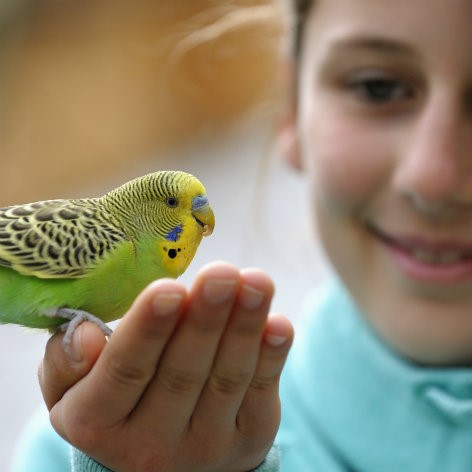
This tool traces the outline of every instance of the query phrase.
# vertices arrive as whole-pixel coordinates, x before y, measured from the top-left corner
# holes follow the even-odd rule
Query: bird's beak
[[[203,230],[203,236],[208,236],[212,234],[215,224],[215,219],[213,211],[209,204],[208,200],[206,196],[199,195],[195,197],[192,202],[192,214],[198,224],[202,226]]]

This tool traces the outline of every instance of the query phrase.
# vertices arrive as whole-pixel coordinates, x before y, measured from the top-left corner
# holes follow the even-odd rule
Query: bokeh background
[[[267,270],[275,280],[277,290],[272,308],[296,320],[305,294],[323,278],[327,270],[313,231],[305,183],[302,176],[286,167],[274,144],[279,118],[284,105],[283,68],[287,14],[280,0],[84,0],[2,0],[0,6],[0,206],[35,200],[99,195],[129,179],[160,169],[181,169],[194,173],[205,183],[217,220],[215,233],[203,242],[183,280],[189,285],[196,271],[208,261],[223,259],[241,266],[258,266]],[[0,327],[0,470],[8,470],[15,444],[29,417],[42,405],[35,373],[49,335],[5,324]]]

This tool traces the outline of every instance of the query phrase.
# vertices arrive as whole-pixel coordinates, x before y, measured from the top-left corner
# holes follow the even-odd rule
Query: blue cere
[[[208,200],[206,196],[201,195],[197,195],[197,196],[193,198],[192,205],[192,210],[195,210],[200,208],[208,204]]]
[[[182,225],[179,225],[175,227],[166,235],[165,239],[169,241],[174,242],[178,241],[178,240],[183,229],[182,230]]]

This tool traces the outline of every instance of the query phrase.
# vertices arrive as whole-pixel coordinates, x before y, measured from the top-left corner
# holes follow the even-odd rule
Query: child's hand
[[[48,345],[39,376],[42,390],[55,429],[70,443],[113,470],[140,471],[246,471],[256,467],[263,461],[275,437],[280,417],[278,381],[293,335],[291,324],[283,317],[267,318],[273,287],[269,278],[260,270],[250,269],[239,271],[227,263],[214,263],[201,271],[189,293],[179,282],[167,279],[155,282],[143,291],[106,344],[97,327],[85,322],[74,334],[72,353],[77,346],[77,361],[69,359],[62,349],[61,335],[54,336]]]

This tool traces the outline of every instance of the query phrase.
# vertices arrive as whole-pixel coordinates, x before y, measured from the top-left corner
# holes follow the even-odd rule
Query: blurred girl
[[[51,342],[43,364],[42,386],[54,426],[70,442],[113,470],[245,471],[260,465],[261,470],[344,472],[383,472],[387,471],[464,472],[472,469],[472,159],[472,4],[467,0],[398,0],[392,3],[375,0],[319,0],[298,2],[292,74],[293,104],[280,137],[290,162],[305,173],[311,185],[311,197],[322,242],[338,276],[319,291],[307,307],[306,325],[301,326],[282,381],[283,418],[277,442],[280,456],[278,464],[271,454],[263,461],[276,430],[270,418],[277,418],[277,381],[291,338],[290,326],[282,317],[270,318],[263,328],[242,332],[235,329],[247,313],[246,296],[237,290],[222,303],[230,313],[217,331],[220,349],[211,350],[210,361],[196,384],[199,396],[189,409],[188,396],[175,388],[171,411],[188,412],[184,422],[179,414],[178,431],[159,429],[160,419],[148,396],[137,397],[129,416],[146,405],[149,416],[154,413],[155,429],[128,421],[126,432],[141,442],[125,442],[122,417],[111,418],[108,409],[100,410],[104,386],[95,379],[108,379],[103,359],[120,358],[118,329],[88,374],[92,360],[80,371],[68,376],[59,338]],[[265,300],[270,299],[270,285],[263,273],[240,271],[221,263],[206,269],[189,295],[190,307],[160,356],[156,355],[153,381],[156,403],[165,367],[182,330],[196,315],[196,305],[204,306],[198,287],[202,281],[235,279],[238,287],[249,286]],[[129,331],[146,307],[140,304],[126,319]],[[262,321],[265,308],[251,299],[254,317]],[[175,293],[182,289],[170,282],[153,290]],[[226,380],[215,390],[227,395],[208,395],[217,378]],[[147,449],[145,468],[134,466]],[[188,329],[188,339],[198,339],[198,329]],[[129,391],[131,382],[114,381],[120,388]],[[82,335],[82,343],[93,333],[87,325]],[[76,463],[85,464],[89,459],[81,454]],[[208,355],[196,350],[192,356]]]

